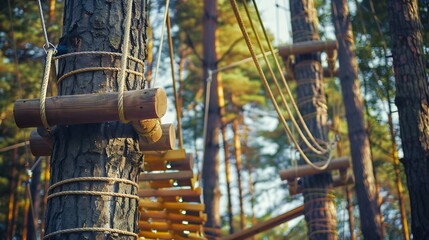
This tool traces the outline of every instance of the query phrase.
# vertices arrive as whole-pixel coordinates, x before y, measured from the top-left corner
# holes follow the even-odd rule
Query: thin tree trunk
[[[225,114],[225,106],[224,93],[222,83],[222,81],[219,81],[218,90],[219,101],[221,120],[221,124],[222,140],[224,153],[225,163],[224,161],[225,167],[226,182],[227,194],[228,218],[229,230],[229,234],[234,234],[233,217],[232,205],[231,188],[230,163],[230,160],[229,145],[227,140],[226,131]]]
[[[47,201],[48,191],[49,187],[50,177],[50,157],[46,157],[44,172],[44,187],[42,205],[42,215],[40,227],[40,239],[43,239],[45,230],[45,220]]]
[[[23,224],[22,235],[22,239],[28,239],[28,226],[30,221],[29,220],[28,215],[29,217],[30,203],[31,193],[29,192],[29,188],[28,177],[24,185],[25,187],[24,193],[25,191],[24,197],[25,201],[23,215],[24,216],[23,219],[24,219]]]
[[[22,183],[22,178],[21,180],[19,170],[17,174],[18,178],[16,188],[16,193],[14,200],[14,207],[12,225],[12,236],[15,236],[17,227],[18,216],[19,212],[19,206],[18,202],[21,198],[21,195],[19,189]]]
[[[36,240],[37,238],[38,220],[39,216],[40,204],[40,186],[41,166],[41,162],[39,162],[39,163],[34,169],[32,172],[31,180],[30,185],[30,192],[31,196],[30,200],[34,201],[33,202],[32,204],[33,208],[31,212],[30,210],[27,216],[28,222],[28,230],[27,239],[30,240]]]
[[[411,210],[413,239],[429,239],[429,193],[428,183],[429,181],[429,106],[429,93],[426,69],[426,65],[423,48],[422,27],[419,16],[417,0],[388,0],[389,21],[391,36],[391,41],[396,88],[396,95],[395,102],[398,109],[400,130],[404,155],[402,161],[405,170],[409,192]]]
[[[339,64],[340,64],[339,73],[348,126],[348,133],[350,144],[353,169],[355,180],[355,188],[359,206],[362,233],[366,239],[382,239],[382,224],[380,220],[380,211],[377,202],[377,192],[371,158],[368,134],[365,128],[363,110],[363,104],[358,77],[358,70],[354,47],[353,37],[347,3],[345,0],[332,0],[332,16],[339,46],[338,52]]]
[[[219,180],[219,158],[218,154],[219,150],[220,112],[217,90],[218,86],[218,75],[216,71],[211,74],[211,70],[217,69],[216,33],[217,19],[217,0],[204,0],[204,10],[202,18],[203,22],[203,72],[204,90],[208,84],[207,80],[211,81],[210,95],[208,107],[208,121],[207,125],[205,142],[202,173],[203,189],[203,195],[205,206],[205,210],[207,214],[207,220],[204,226],[211,228],[220,228],[220,216],[219,203],[220,199]]]
[[[13,214],[15,206],[14,204],[15,202],[16,182],[16,175],[17,171],[16,167],[17,159],[17,149],[14,149],[13,153],[11,160],[11,171],[9,183],[10,187],[9,196],[8,213],[7,217],[6,238],[8,239],[12,239],[13,219]]]
[[[245,225],[246,218],[245,220],[244,203],[243,191],[241,175],[242,175],[242,157],[241,142],[239,130],[239,124],[238,119],[235,119],[232,126],[234,135],[234,142],[235,162],[237,178],[237,184],[239,192],[239,196],[240,218],[240,227],[242,231],[245,227],[246,223]]]
[[[317,52],[312,54],[296,55],[295,58],[294,74],[297,84],[297,88],[299,108],[310,130],[315,138],[322,141],[327,141],[327,118],[326,101],[324,92],[323,73],[323,69],[320,62],[320,56]],[[332,190],[332,177],[330,172],[325,172],[320,174],[309,176],[303,178],[304,208],[308,231],[307,235],[308,239],[337,239],[337,229],[336,212]],[[315,10],[313,0],[292,0],[290,4],[293,38],[294,43],[305,41],[319,40],[317,11]],[[320,161],[320,158],[310,157],[311,161]]]
[[[252,165],[250,159],[248,144],[248,129],[247,125],[243,125],[243,138],[242,136],[243,142],[243,152],[245,157],[246,155],[246,162],[245,166],[248,173],[248,182],[249,194],[251,206],[251,218],[252,226],[256,226],[257,222],[255,214],[255,205],[254,188],[254,184],[252,174],[253,174]],[[256,239],[256,235],[255,235],[251,238],[254,240]]]
[[[64,184],[55,188],[48,194],[59,193],[66,194],[49,198],[47,205],[45,235],[51,234],[50,239],[136,239],[138,214],[138,200],[125,196],[112,196],[104,195],[100,192],[121,194],[136,195],[138,190],[131,184],[114,181],[80,181]],[[136,182],[140,171],[143,157],[138,145],[138,138],[136,134],[131,138],[128,134],[134,131],[130,125],[117,122],[105,123],[59,126],[55,134],[55,144],[51,161],[51,185],[69,179],[81,177],[98,177],[119,178]],[[66,1],[64,7],[63,35],[58,45],[70,52],[93,51],[123,52],[126,8],[128,7],[127,1]],[[96,71],[74,75],[66,79],[59,84],[59,95],[98,93],[118,91],[118,72],[106,71]],[[145,48],[146,30],[145,1],[133,1],[132,22],[129,45],[130,45],[129,55],[144,60],[147,53]],[[120,67],[120,59],[108,56],[95,54],[69,57],[59,61],[59,77],[73,70],[89,67]],[[143,79],[129,73],[125,89],[141,89],[143,85]],[[138,72],[143,72],[143,67],[130,60],[127,67]],[[89,191],[91,194],[69,194],[68,191]],[[77,231],[72,233],[57,233],[64,230]],[[90,228],[83,232],[80,228]]]

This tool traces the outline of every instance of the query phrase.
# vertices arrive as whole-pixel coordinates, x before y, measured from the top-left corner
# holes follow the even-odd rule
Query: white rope
[[[166,0],[165,10],[164,14],[164,18],[162,24],[161,36],[160,40],[160,44],[158,50],[157,64],[156,66],[155,75],[153,80],[153,84],[151,84],[151,87],[154,87],[157,79],[160,65],[162,49],[163,42],[164,38],[164,34],[167,17],[168,16],[169,6],[170,1],[168,0]]]

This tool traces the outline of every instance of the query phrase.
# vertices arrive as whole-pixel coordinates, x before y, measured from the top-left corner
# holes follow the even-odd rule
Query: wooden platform
[[[207,218],[204,212],[205,205],[201,203],[201,188],[195,186],[195,182],[194,175],[192,171],[193,161],[192,155],[188,154],[183,150],[172,150],[161,152],[145,152],[144,172],[139,177],[139,184],[146,186],[137,192],[140,198],[139,205],[140,216],[139,223],[140,231],[139,236],[148,239],[206,239],[203,230],[203,226]]]

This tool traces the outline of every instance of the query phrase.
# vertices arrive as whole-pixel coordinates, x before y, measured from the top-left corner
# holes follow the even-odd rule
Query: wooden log
[[[151,222],[139,221],[138,223],[139,229],[143,230],[147,230],[168,231],[186,231],[199,232],[203,229],[201,225],[189,224],[167,223],[169,222]]]
[[[193,176],[193,172],[191,171],[181,171],[177,172],[171,172],[151,173],[142,173],[139,177],[139,181],[149,181],[168,180],[191,179]]]
[[[139,136],[139,141],[144,144],[151,144],[156,142],[161,139],[162,135],[162,130],[161,126],[160,119],[145,119],[147,120],[132,121],[132,126]]]
[[[166,180],[161,180],[151,181],[150,183],[150,187],[153,188],[157,189],[162,188],[181,187],[188,187],[193,188],[194,186],[195,181],[194,178],[185,178],[187,179],[183,179],[173,180],[172,179]]]
[[[266,231],[275,227],[281,224],[291,220],[295,218],[304,214],[304,206],[302,205],[289,211],[283,214],[252,226],[252,227],[242,230],[224,238],[224,240],[236,240],[249,238],[259,233]]]
[[[279,55],[283,57],[291,55],[305,54],[315,52],[327,51],[339,48],[336,40],[329,40],[327,41],[308,41],[296,43],[289,45],[280,46],[279,49]]]
[[[37,130],[33,130],[30,134],[30,147],[31,153],[35,156],[51,156],[53,149],[53,145],[54,143],[52,138],[47,136],[45,137],[40,136]]]
[[[176,197],[164,196],[163,199],[165,201],[173,202],[174,201],[179,201],[180,197],[182,201],[185,202],[201,203],[201,195],[198,196],[184,196]]]
[[[153,143],[147,143],[147,139],[145,140],[141,138],[143,137],[139,137],[139,142],[140,150],[143,151],[163,151],[172,150],[175,144],[176,138],[174,125],[172,124],[162,124],[161,127],[161,131],[162,135],[160,139],[157,141]]]
[[[179,150],[173,150],[172,153],[167,153],[171,151],[167,151],[165,157],[159,156],[161,157],[154,157],[154,155],[150,155],[151,153],[145,155],[145,165],[144,169],[147,171],[151,171],[174,170],[182,170],[187,171],[192,170],[193,164],[193,158],[192,154],[186,154],[183,150],[177,151]]]
[[[138,196],[142,198],[145,197],[172,197],[193,196],[200,196],[202,192],[200,188],[197,188],[193,189],[149,189],[139,190],[138,192]]]
[[[143,154],[146,154],[146,152],[151,153],[155,150],[160,150],[160,149],[165,151],[169,150],[174,146],[175,142],[175,134],[174,129],[172,124],[162,124],[161,127],[163,129],[168,129],[168,131],[162,131],[163,134],[161,138],[158,142],[150,144],[146,144],[140,143],[140,150],[143,151]],[[30,139],[30,147],[31,151],[34,156],[50,156],[52,153],[54,140],[48,137],[44,137],[40,136],[38,132],[35,130],[31,132]],[[130,133],[130,137],[133,135]]]
[[[46,111],[48,123],[52,126],[55,125],[63,125],[82,124],[106,122],[119,120],[118,113],[118,92],[104,93],[73,95],[68,95],[46,98]],[[167,103],[167,98],[165,90],[159,89],[149,89],[126,91],[124,94],[124,110],[126,119],[131,121],[138,120],[158,118],[162,117],[166,113]],[[17,126],[21,128],[43,126],[40,116],[40,99],[20,99],[15,102],[14,109],[14,115]]]
[[[354,177],[352,174],[348,174],[346,180],[343,179],[343,177],[339,176],[338,175],[333,177],[333,186],[334,188],[354,184]],[[302,193],[303,191],[302,185],[298,184],[296,190],[293,191],[295,192],[291,192],[291,189],[289,189],[290,193],[290,195],[294,195]]]
[[[280,172],[280,176],[282,180],[292,180],[297,178],[316,174],[336,169],[345,168],[351,167],[350,166],[350,162],[348,158],[349,157],[340,157],[342,158],[332,159],[332,160],[330,164],[325,170],[321,171],[314,168],[308,165],[304,165],[296,167],[291,168],[286,170],[281,170]],[[319,162],[314,164],[321,166],[325,163],[323,162]]]

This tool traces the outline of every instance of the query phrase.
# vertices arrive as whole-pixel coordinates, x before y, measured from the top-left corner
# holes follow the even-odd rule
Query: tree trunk
[[[363,102],[358,79],[358,70],[348,7],[346,0],[332,0],[332,16],[339,46],[338,53],[339,62],[340,66],[339,71],[339,75],[348,126],[348,135],[350,143],[352,162],[355,179],[355,187],[359,208],[361,223],[361,228],[365,239],[382,239],[382,225],[380,219],[380,213],[377,201],[377,195],[371,158],[368,134],[365,128],[363,110]]]
[[[297,82],[297,88],[299,108],[310,130],[315,138],[323,141],[327,141],[327,118],[326,101],[324,92],[323,73],[323,69],[320,62],[320,54],[316,53],[297,55],[295,57],[294,75]],[[332,193],[332,177],[330,172],[327,172],[303,178],[304,208],[308,232],[308,239],[337,239],[337,228],[336,213],[334,201],[334,196]],[[313,0],[295,0],[290,2],[293,37],[294,43],[305,41],[319,40],[317,11],[315,10]],[[309,157],[313,161],[317,161],[321,158]]]
[[[115,181],[81,181],[59,185],[48,194],[60,193],[64,194],[48,199],[46,216],[45,237],[50,235],[49,239],[136,239],[138,212],[138,202],[131,195],[136,195],[138,189],[131,184]],[[129,133],[133,131],[131,125],[117,122],[105,122],[105,123],[59,126],[55,134],[55,144],[51,161],[51,185],[69,179],[84,177],[118,178],[137,182],[143,157],[138,145],[138,136],[129,137]],[[128,5],[126,1],[66,1],[64,8],[63,34],[58,47],[69,52],[94,51],[123,52],[126,9]],[[81,94],[113,92],[118,90],[118,73],[114,71],[95,71],[71,76],[62,81],[59,87],[59,95]],[[134,1],[133,5],[129,55],[143,60],[146,56],[145,44],[147,27],[144,1]],[[120,67],[120,59],[104,55],[91,54],[68,57],[59,61],[58,68],[58,77],[73,70],[89,67]],[[142,89],[144,79],[128,74],[125,89]],[[130,60],[127,67],[138,72],[144,72],[142,66]],[[128,194],[125,196],[110,196],[102,193]],[[89,191],[81,194],[72,194],[68,191]],[[59,231],[72,231],[63,233]]]
[[[28,220],[28,224],[27,239],[30,240],[36,240],[37,238],[38,220],[39,216],[40,202],[40,185],[41,167],[42,163],[40,162],[39,162],[32,172],[31,180],[30,185],[30,191],[31,197],[30,199],[32,202],[33,209],[29,211],[28,215],[27,216]],[[36,160],[37,162],[37,157]]]
[[[12,231],[14,223],[13,222],[13,214],[15,206],[14,204],[15,202],[16,182],[16,176],[17,168],[16,170],[17,156],[17,149],[14,149],[13,153],[11,160],[11,172],[9,181],[10,189],[9,194],[10,192],[9,198],[8,211],[6,229],[6,238],[8,239],[12,239],[12,235],[13,235]]]
[[[244,203],[243,191],[241,175],[242,167],[242,157],[241,142],[239,130],[239,123],[237,119],[236,118],[233,122],[234,143],[235,161],[236,170],[237,178],[237,184],[239,192],[239,196],[240,218],[240,227],[242,231],[245,227],[245,217],[244,206],[243,201]]]
[[[429,93],[423,47],[422,32],[422,27],[418,10],[418,5],[416,0],[389,0],[388,5],[389,19],[391,35],[391,41],[396,88],[396,94],[395,103],[398,109],[399,117],[400,131],[404,156],[402,160],[407,178],[407,183],[409,191],[412,222],[412,233],[414,239],[429,239],[429,207],[427,203],[429,202],[429,190],[428,186],[429,178],[429,106]]]
[[[216,72],[210,75],[209,70],[213,70],[217,69],[216,33],[217,17],[217,0],[204,0],[203,25],[203,56],[204,60],[203,65],[203,73],[204,89],[206,89],[207,84],[207,80],[211,80],[210,95],[208,107],[208,118],[209,120],[207,124],[205,146],[204,150],[202,176],[203,186],[203,195],[207,220],[205,224],[206,227],[215,228],[220,228],[220,222],[219,203],[220,199],[219,180],[219,161],[218,157],[219,147],[220,113],[217,90],[218,86],[218,76]],[[206,92],[206,97],[208,96]]]
[[[234,234],[233,217],[232,205],[231,188],[230,163],[230,159],[229,146],[227,139],[226,132],[226,126],[224,118],[225,116],[225,105],[224,94],[223,90],[222,81],[219,81],[218,88],[219,104],[220,108],[221,122],[222,141],[223,145],[225,162],[224,161],[225,167],[226,182],[227,194],[228,218],[229,230],[229,234]]]
[[[50,178],[50,157],[46,157],[44,172],[44,186],[42,206],[42,216],[40,227],[40,239],[43,239],[45,230],[45,219],[47,203],[47,198],[49,186]]]

